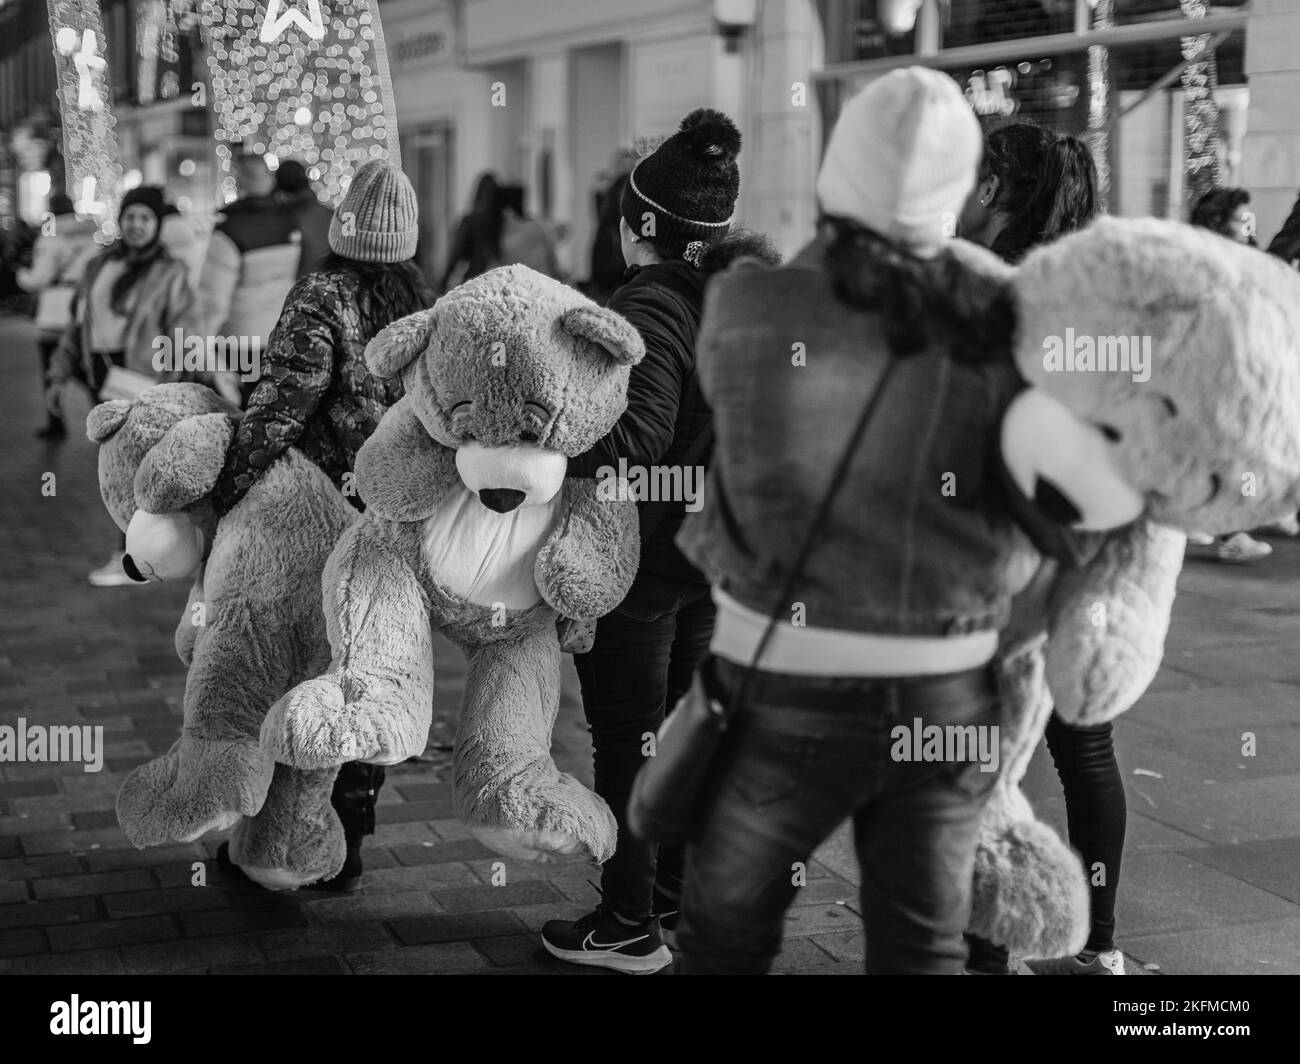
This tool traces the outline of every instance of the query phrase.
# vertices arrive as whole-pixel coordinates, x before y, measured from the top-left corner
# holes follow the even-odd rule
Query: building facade
[[[586,276],[594,226],[594,190],[618,148],[653,145],[694,108],[711,105],[731,115],[743,134],[738,222],[769,234],[786,254],[807,240],[816,222],[815,173],[826,134],[847,95],[895,67],[918,62],[951,73],[978,113],[992,120],[1029,118],[1090,139],[1103,170],[1112,212],[1184,217],[1191,196],[1208,177],[1250,189],[1265,242],[1282,223],[1300,184],[1300,0],[929,0],[418,0],[379,0],[404,165],[416,186],[423,214],[420,258],[432,277],[441,274],[457,218],[468,208],[477,179],[484,171],[526,187],[528,209],[563,229],[562,263],[575,280]],[[202,31],[193,0],[100,0],[122,164],[130,179],[161,185],[199,219],[222,201]],[[56,55],[51,44],[45,0],[0,0],[0,214],[39,216],[45,195],[62,181]]]

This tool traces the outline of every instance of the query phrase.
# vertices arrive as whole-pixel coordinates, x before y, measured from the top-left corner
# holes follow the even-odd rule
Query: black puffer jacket
[[[673,260],[628,270],[625,283],[614,294],[606,306],[627,318],[643,338],[647,355],[631,372],[627,410],[609,434],[569,464],[569,475],[594,477],[603,466],[618,467],[620,457],[630,466],[673,466],[681,463],[698,437],[711,429],[712,415],[700,390],[695,367],[695,346],[709,278],[740,258],[753,257],[777,266],[780,256],[766,236],[738,229],[708,251],[698,269],[683,260]],[[664,505],[643,502],[640,507],[642,530],[640,573],[655,574],[689,582],[705,583],[704,576],[680,553],[673,540],[686,515],[684,500]],[[711,444],[693,465],[707,466]]]

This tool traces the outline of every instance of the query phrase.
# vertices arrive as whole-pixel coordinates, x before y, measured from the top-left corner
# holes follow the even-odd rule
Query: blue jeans
[[[960,974],[967,956],[962,935],[969,913],[979,818],[998,773],[983,770],[973,755],[961,760],[894,760],[894,727],[921,725],[998,726],[1000,705],[990,669],[942,676],[880,679],[820,678],[758,673],[724,736],[711,782],[704,790],[688,846],[678,942],[683,955],[676,970],[683,974],[756,974],[766,972],[781,948],[784,914],[798,892],[796,870],[843,820],[852,817],[862,885],[860,894],[868,973]],[[719,691],[732,704],[744,670],[721,659],[708,659]]]
[[[604,906],[631,920],[649,919],[655,884],[672,896],[680,893],[682,854],[681,848],[657,848],[634,837],[627,827],[626,812],[632,784],[645,759],[646,736],[657,732],[666,716],[685,693],[711,639],[715,612],[708,585],[686,583],[642,572],[620,607],[599,620],[591,652],[573,657],[581,685],[584,709],[594,741],[594,790],[609,803],[618,824],[616,853],[602,866],[601,887]]]

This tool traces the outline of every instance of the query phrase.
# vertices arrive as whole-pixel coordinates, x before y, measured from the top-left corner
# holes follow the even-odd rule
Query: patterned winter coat
[[[296,447],[316,464],[354,501],[344,482],[359,448],[374,430],[386,410],[403,396],[401,379],[386,381],[371,376],[362,358],[368,341],[390,322],[427,308],[433,297],[425,287],[411,306],[384,307],[357,275],[345,268],[330,267],[305,276],[291,289],[262,358],[259,382],[251,395],[213,494],[220,512],[228,512],[288,447]]]

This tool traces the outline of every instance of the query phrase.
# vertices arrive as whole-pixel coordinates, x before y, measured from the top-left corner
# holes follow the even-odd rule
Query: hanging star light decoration
[[[201,16],[208,42],[208,59],[217,129],[217,154],[225,174],[221,185],[228,200],[237,193],[231,162],[239,149],[280,158],[300,157],[315,174],[327,199],[337,201],[345,191],[352,171],[366,160],[383,157],[400,164],[397,123],[377,0],[308,0],[308,13],[273,0],[264,7],[255,0],[201,0]]]
[[[288,0],[291,6],[280,13],[282,0],[270,0],[259,38],[264,43],[274,42],[289,25],[295,23],[314,40],[322,40],[326,34],[320,0],[307,0],[309,8],[308,14],[304,16],[302,12],[293,6],[294,0]]]
[[[74,195],[77,211],[99,221],[99,240],[106,243],[117,237],[116,209],[121,193],[122,176],[106,62],[103,56],[104,39],[99,0],[49,0],[50,28],[59,80],[59,92],[68,188]]]

